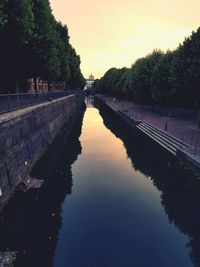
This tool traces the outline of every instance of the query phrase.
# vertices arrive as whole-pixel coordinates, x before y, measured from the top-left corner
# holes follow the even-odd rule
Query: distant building
[[[95,80],[94,76],[91,74],[87,80],[86,78],[86,84],[85,89],[89,89],[93,87],[92,86]]]

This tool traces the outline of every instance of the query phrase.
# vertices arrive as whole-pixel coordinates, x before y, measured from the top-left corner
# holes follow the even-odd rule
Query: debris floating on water
[[[10,266],[8,267],[13,267],[13,264],[16,259],[17,252],[7,251],[5,252],[0,252],[0,266],[3,267]]]
[[[42,185],[44,181],[42,180],[40,180],[34,177],[33,179],[33,177],[29,177],[28,179],[21,181],[23,180],[19,181],[19,180],[17,181],[18,189],[26,192],[27,191],[31,189],[39,189]]]
[[[32,178],[28,179],[25,183],[25,184],[29,189],[33,188],[37,188],[36,189],[41,187],[42,183],[43,185],[43,180],[39,180],[36,178]]]

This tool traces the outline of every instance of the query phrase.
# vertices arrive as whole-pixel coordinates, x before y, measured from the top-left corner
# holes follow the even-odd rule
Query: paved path
[[[182,119],[164,116],[154,112],[150,111],[143,110],[140,106],[128,101],[121,100],[117,100],[113,101],[113,98],[107,97],[105,96],[101,96],[107,104],[115,110],[119,110],[127,114],[131,119],[145,121],[163,130],[167,130],[168,133],[188,144],[192,146],[196,150],[200,152],[200,129],[197,129],[196,119],[194,118],[186,119],[182,118]]]

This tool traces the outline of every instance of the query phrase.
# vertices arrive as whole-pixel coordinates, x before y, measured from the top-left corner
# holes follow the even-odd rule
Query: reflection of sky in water
[[[139,171],[135,171],[131,164],[131,160],[127,158],[126,151],[121,140],[117,138],[105,127],[97,109],[90,108],[86,111],[80,140],[82,147],[82,153],[72,167],[73,181],[73,191],[71,196],[67,198],[63,205],[62,224],[55,256],[55,267],[69,266],[72,267],[115,267],[119,266],[132,267],[145,267],[149,266],[156,267],[188,267],[193,266],[189,257],[189,252],[186,247],[188,238],[178,231],[173,224],[169,224],[168,219],[161,204],[161,192],[158,191],[151,180],[146,177]]]

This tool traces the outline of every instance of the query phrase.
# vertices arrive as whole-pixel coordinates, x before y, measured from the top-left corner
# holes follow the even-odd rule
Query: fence
[[[10,94],[0,94],[0,114],[4,113],[18,109],[26,107],[40,103],[67,96],[78,92],[80,91],[64,91],[60,92],[56,92],[38,93],[30,93]]]

